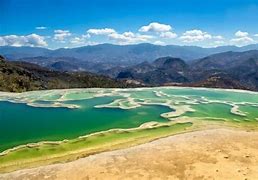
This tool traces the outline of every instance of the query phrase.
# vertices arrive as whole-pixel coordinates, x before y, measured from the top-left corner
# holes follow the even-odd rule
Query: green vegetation
[[[46,68],[41,67],[37,65],[23,62],[10,62],[6,61],[1,55],[0,58],[0,91],[17,92],[22,92],[36,90],[56,89],[79,88],[86,88],[99,87],[106,88],[117,87],[121,88],[128,87],[135,87],[132,85],[130,85],[122,81],[118,81],[104,76],[96,75],[90,73],[84,72],[63,72],[53,71]]]

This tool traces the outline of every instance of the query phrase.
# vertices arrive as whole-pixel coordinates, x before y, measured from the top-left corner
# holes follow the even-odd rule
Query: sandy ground
[[[51,165],[37,168],[18,171],[7,174],[0,175],[0,180],[17,179],[21,180],[24,179],[58,179],[77,180],[81,179],[85,180],[90,179],[143,179],[221,179],[229,180],[231,179],[238,180],[236,179],[247,180],[251,179],[258,180],[258,133],[223,129],[207,130],[172,136],[141,145],[126,149],[103,153],[91,156],[68,163]]]

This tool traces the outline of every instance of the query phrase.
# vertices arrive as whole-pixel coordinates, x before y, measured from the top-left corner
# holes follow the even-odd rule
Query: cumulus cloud
[[[256,37],[258,37],[258,34],[253,35]]]
[[[191,30],[187,31],[184,33],[183,34],[179,39],[183,41],[184,42],[188,43],[202,41],[209,39],[212,39],[212,35],[209,34],[209,33],[194,29],[195,30]]]
[[[235,38],[231,39],[231,43],[232,42],[237,45],[248,44],[255,42],[252,38],[245,36],[247,37]]]
[[[83,34],[82,37],[85,38],[90,38],[92,36],[89,34]]]
[[[45,42],[45,37],[35,34],[29,34],[31,35],[24,36],[10,35],[4,36],[0,36],[0,46],[15,46],[19,47],[22,46],[39,47],[43,47],[48,45],[46,41]]]
[[[214,44],[219,45],[225,44],[225,41],[221,40],[216,40],[218,41],[214,41]]]
[[[85,39],[83,38],[77,37],[72,38],[70,41],[72,44],[80,45],[78,44],[84,44],[85,43]]]
[[[249,35],[249,33],[248,32],[238,31],[235,33],[236,38],[237,37],[245,37]]]
[[[249,38],[249,34],[248,32],[238,31],[235,33],[235,38],[234,38],[230,40],[232,44],[233,43],[235,45],[245,45],[256,42],[250,37]]]
[[[136,43],[145,42],[154,37],[150,36],[151,35],[144,35],[137,33],[136,34],[130,31],[122,33],[119,33],[115,30],[111,28],[104,28],[102,29],[91,29],[87,30],[88,36],[90,37],[93,35],[100,35],[108,37],[110,40],[114,40],[116,43],[121,44],[131,44]]]
[[[226,44],[227,43],[223,40],[214,40],[216,41],[212,41],[210,44],[211,47],[216,47],[221,46]]]
[[[70,40],[70,44],[71,43],[75,45],[82,45],[87,44],[87,38],[88,40],[91,36],[88,34],[84,35],[83,35],[71,38]]]
[[[74,47],[86,45],[95,45],[100,44],[98,42],[90,41],[85,39],[81,37],[75,37],[71,39],[70,42]]]
[[[44,26],[39,26],[34,29],[40,30],[44,30],[48,28]]]
[[[167,44],[165,42],[161,41],[156,41],[152,44],[164,46]]]
[[[4,46],[7,45],[7,44],[4,38],[0,36],[0,46]]]
[[[177,34],[173,32],[163,32],[159,35],[161,36],[159,37],[166,38],[172,39],[177,37]]]
[[[69,30],[55,30],[54,33],[55,33],[54,36],[54,40],[55,40],[59,41],[64,42],[64,41],[66,38],[71,36],[72,35]]]
[[[107,35],[110,34],[115,33],[117,32],[113,29],[109,28],[104,28],[102,29],[90,29],[86,32],[89,34],[98,35]]]
[[[225,38],[223,36],[219,35],[215,36],[212,36],[213,39],[219,40],[223,40]]]
[[[114,33],[112,33],[108,35],[109,38],[116,41],[117,43],[122,44],[131,44],[136,43],[145,42],[153,38],[153,36],[147,35],[136,34],[131,32],[125,32],[121,34],[120,34],[116,32]]]
[[[170,25],[158,23],[159,22],[153,22],[149,24],[150,25],[143,26],[138,30],[141,32],[167,32],[173,29],[172,28]]]

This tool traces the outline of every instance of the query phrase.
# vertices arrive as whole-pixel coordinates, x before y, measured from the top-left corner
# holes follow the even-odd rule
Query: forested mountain
[[[186,61],[202,58],[213,54],[218,53],[230,51],[239,52],[257,49],[258,51],[258,45],[256,44],[242,47],[230,46],[224,46],[213,48],[205,48],[194,46],[182,46],[172,45],[162,46],[150,44],[144,43],[146,44],[126,45],[121,45],[103,44],[91,46],[87,46],[75,48],[64,48],[53,50],[43,48],[33,47],[14,47],[6,46],[0,47],[0,54],[11,60],[23,59],[40,56],[47,57],[56,57],[64,57],[75,58],[81,61],[84,61],[98,63],[98,62],[105,63],[114,63],[117,65],[131,65],[142,62],[147,61],[151,62],[160,57],[164,57],[169,56],[183,59]]]
[[[110,78],[85,72],[62,72],[50,70],[46,68],[33,64],[25,62],[9,62],[5,60],[1,55],[0,58],[0,91],[22,92],[24,91],[37,90],[54,89],[77,88],[108,87],[134,87],[134,86],[126,83],[126,82],[114,80]]]

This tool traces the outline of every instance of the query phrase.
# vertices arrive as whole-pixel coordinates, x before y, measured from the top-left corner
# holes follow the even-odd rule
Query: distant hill
[[[80,71],[81,69],[80,67],[70,62],[64,61],[57,61],[59,62],[54,62],[54,63],[49,65],[48,67],[51,69],[59,71],[67,71],[71,72],[76,71]]]
[[[69,57],[50,57],[42,56],[39,56],[35,57],[21,58],[17,60],[14,61],[21,61],[35,64],[40,65],[40,66],[49,68],[53,70],[62,71],[86,71],[91,68],[88,66],[90,65],[86,62],[82,62],[81,60],[75,58]]]
[[[118,67],[117,63],[100,62],[96,62],[84,61],[76,58],[70,57],[50,57],[42,56],[38,56],[36,57],[28,57],[17,59],[11,61],[21,61],[35,64],[58,71],[74,71],[72,72],[81,71],[85,71],[89,72],[103,74],[100,72],[103,72],[112,68]],[[126,66],[125,64],[121,67]]]
[[[0,54],[4,56],[5,57],[10,60],[14,60],[26,57],[33,57],[42,56],[46,56],[53,51],[45,48],[33,47],[20,47],[4,46],[0,46]]]
[[[238,52],[230,51],[211,55],[190,61],[185,61],[180,58],[167,56],[151,61],[138,61],[138,63],[125,65],[122,63],[95,62],[83,60],[78,58],[65,56],[61,57],[50,57],[42,56],[23,58],[13,62],[1,62],[1,78],[4,77],[2,89],[7,86],[10,91],[23,91],[35,89],[69,88],[74,87],[124,87],[137,85],[138,86],[159,86],[168,85],[189,86],[245,89],[258,91],[258,50],[248,50],[250,51]],[[242,47],[243,49],[253,48],[257,46],[253,45],[254,46]],[[19,88],[14,87],[10,88],[14,83],[15,86],[19,85]],[[149,44],[143,44],[137,48],[145,46]],[[78,48],[77,51],[81,50],[84,51],[84,48]],[[107,44],[98,47],[110,46]],[[114,80],[113,79],[123,80],[123,82]],[[116,47],[124,48],[122,45]],[[96,51],[93,48],[90,52]],[[136,53],[143,52],[138,48],[139,52]],[[38,64],[45,67],[37,66]],[[125,81],[132,84],[124,83]],[[20,62],[20,60],[28,62]],[[100,75],[93,75],[96,73]],[[157,47],[153,45],[151,47]],[[109,76],[110,78],[104,77]],[[30,63],[35,63],[34,65]]]
[[[120,72],[117,76],[118,79],[132,79],[140,81],[143,83],[153,85],[163,85],[167,83],[173,82],[178,83],[184,83],[188,82],[188,80],[186,76],[186,74],[188,70],[188,66],[182,59],[169,57],[164,57],[156,60],[152,63],[147,62],[127,68]]]
[[[215,69],[227,69],[234,68],[234,67],[246,65],[247,63],[250,59],[254,59],[254,61],[257,61],[258,59],[258,50],[249,50],[251,51],[239,52],[233,52],[231,51],[223,53],[216,54],[197,60],[192,63],[193,64],[193,68],[197,70],[200,69],[204,69],[208,70]]]
[[[9,62],[5,60],[1,55],[0,58],[0,91],[20,92],[34,90],[54,89],[75,88],[108,87],[135,87],[122,81],[114,80],[106,77],[84,72],[79,72],[75,73],[69,72],[60,72],[47,69],[34,64],[23,62]]]
[[[160,58],[156,60],[152,63],[147,62],[132,66],[128,68],[121,69],[117,74],[117,79],[129,79],[133,80],[138,81],[147,85],[153,85],[157,86],[168,85],[194,86],[224,88],[231,88],[255,90],[258,91],[258,50],[250,50],[252,51],[240,52],[229,52],[221,53],[209,56],[192,62],[188,64],[184,61],[182,59],[169,57]]]
[[[242,47],[230,46],[224,46],[213,48],[205,48],[194,46],[182,46],[172,45],[162,46],[150,44],[146,44],[128,45],[122,45],[103,44],[92,46],[88,46],[66,49],[68,48],[63,48],[55,50],[51,50],[42,48],[32,47],[14,47],[6,46],[0,47],[0,53],[6,57],[10,60],[24,59],[33,57],[42,56],[50,58],[57,58],[64,57],[75,58],[81,61],[84,61],[96,63],[106,63],[118,65],[132,65],[146,61],[151,62],[160,57],[170,56],[183,59],[186,61],[202,58],[213,54],[218,53],[230,51],[239,52],[250,50],[258,49],[258,45],[256,44]]]
[[[240,52],[229,52],[212,55],[196,61],[190,66],[192,66],[191,70],[194,75],[195,81],[197,81],[209,77],[207,76],[215,75],[221,78],[226,77],[230,78],[235,81],[238,81],[241,85],[250,88],[248,89],[253,89],[258,90],[258,50],[250,50],[252,51]]]

